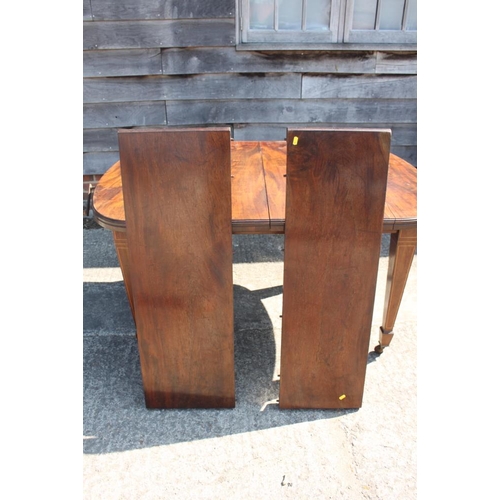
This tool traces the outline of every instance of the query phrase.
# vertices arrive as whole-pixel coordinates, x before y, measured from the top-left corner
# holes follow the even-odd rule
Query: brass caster
[[[384,350],[384,346],[383,348],[380,344],[376,346],[375,345],[374,351],[378,354],[382,354]]]

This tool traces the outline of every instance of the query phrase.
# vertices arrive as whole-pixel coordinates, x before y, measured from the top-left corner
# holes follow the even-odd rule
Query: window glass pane
[[[382,0],[381,4],[380,15],[380,23],[379,28],[385,30],[401,30],[402,26],[403,9],[404,5],[404,0]]]
[[[410,3],[408,8],[407,17],[407,29],[410,30],[417,30],[417,0],[410,0]]]
[[[373,30],[375,27],[376,10],[377,6],[377,0],[355,0],[354,6],[353,17],[353,29],[364,30]]]
[[[250,16],[250,29],[274,29],[274,0],[250,0],[249,4]]]
[[[329,30],[330,12],[331,0],[307,0],[306,15],[306,30]]]
[[[302,22],[302,0],[288,0],[284,1],[280,1],[279,4],[278,18],[279,20],[278,29],[283,30],[301,30]]]

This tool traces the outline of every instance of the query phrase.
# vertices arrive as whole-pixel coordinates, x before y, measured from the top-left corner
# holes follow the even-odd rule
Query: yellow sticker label
[[[299,138],[296,136],[293,138],[293,145],[297,145],[298,143]]]
[[[340,400],[342,400],[346,398],[346,395],[344,394],[340,396],[339,399]]]

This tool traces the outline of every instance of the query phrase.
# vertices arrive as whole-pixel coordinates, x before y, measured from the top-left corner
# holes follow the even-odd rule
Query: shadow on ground
[[[276,358],[276,348],[272,323],[261,299],[282,293],[282,286],[252,291],[237,284],[234,288],[235,318],[235,346],[236,408],[229,410],[149,410],[145,409],[135,328],[122,281],[101,282],[89,281],[84,283],[84,326],[83,357],[84,409],[83,413],[84,433],[84,452],[90,454],[110,453],[212,438],[337,417],[357,410],[279,410],[276,403],[279,392],[279,381],[273,380]],[[280,261],[283,257],[283,237],[279,235],[254,237],[253,241],[247,236],[233,238],[235,262],[266,262]],[[102,230],[84,230],[84,269],[118,267],[110,232]],[[384,238],[382,254],[388,250],[388,239]],[[369,355],[368,363],[378,358],[372,351]]]

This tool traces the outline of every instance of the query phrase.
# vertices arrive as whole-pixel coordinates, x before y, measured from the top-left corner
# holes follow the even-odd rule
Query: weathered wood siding
[[[83,6],[84,174],[102,174],[118,157],[117,130],[122,127],[170,125],[230,125],[237,140],[284,139],[287,126],[311,125],[388,127],[393,130],[392,151],[416,165],[417,145],[416,52],[364,51],[236,51],[235,18],[235,0],[84,0]]]

